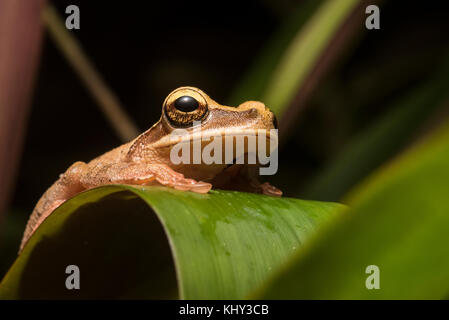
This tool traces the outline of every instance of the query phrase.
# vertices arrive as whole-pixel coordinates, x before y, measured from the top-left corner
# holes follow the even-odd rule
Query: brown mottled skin
[[[192,87],[182,87],[173,91],[164,102],[162,115],[159,121],[149,129],[130,142],[111,150],[87,163],[75,162],[43,195],[32,212],[25,230],[20,249],[22,250],[27,241],[41,223],[56,208],[68,199],[85,190],[107,184],[164,185],[177,189],[203,193],[207,193],[213,185],[220,188],[262,193],[269,195],[280,196],[282,192],[267,183],[260,184],[257,180],[257,165],[234,164],[230,166],[226,164],[182,164],[174,165],[170,160],[170,150],[175,143],[167,138],[173,130],[181,127],[188,130],[190,141],[200,138],[243,133],[257,135],[257,129],[269,130],[274,128],[274,115],[262,102],[248,101],[235,108],[218,104],[199,89]],[[174,101],[181,96],[190,96],[199,102],[199,109],[193,112],[181,112],[173,107]],[[201,121],[201,131],[200,136],[193,131],[191,120]]]

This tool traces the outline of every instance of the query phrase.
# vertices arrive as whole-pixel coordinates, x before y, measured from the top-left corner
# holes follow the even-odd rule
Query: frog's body
[[[203,137],[222,137],[226,134],[237,135],[242,132],[257,134],[257,129],[269,130],[275,128],[275,117],[262,103],[253,101],[245,102],[236,108],[223,106],[215,102],[199,89],[191,87],[182,87],[172,92],[165,100],[161,119],[148,130],[140,135],[132,141],[114,149],[94,159],[88,163],[76,162],[47,190],[38,202],[29,219],[21,244],[21,250],[39,225],[56,208],[68,199],[85,190],[102,185],[111,184],[164,185],[177,189],[203,193],[207,193],[213,185],[224,188],[256,192],[280,196],[281,192],[267,183],[261,184],[256,181],[254,166],[248,165],[206,164],[174,164],[170,158],[170,151],[176,142],[169,139],[171,133],[179,127],[188,131],[187,138],[192,141]],[[193,121],[200,122],[201,131],[194,131]]]

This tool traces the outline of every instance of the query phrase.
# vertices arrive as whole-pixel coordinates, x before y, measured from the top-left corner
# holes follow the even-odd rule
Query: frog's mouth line
[[[220,129],[203,131],[193,132],[189,132],[186,134],[171,134],[163,138],[159,141],[154,144],[154,148],[167,148],[179,143],[201,141],[211,141],[211,137],[223,137],[223,136],[232,138],[237,137],[252,137],[259,138],[259,130],[265,131],[265,136],[267,140],[276,145],[278,144],[278,137],[276,129],[266,130],[268,129],[243,129],[239,128],[241,129],[235,130],[230,129],[226,130]],[[275,130],[276,134],[272,134],[273,130]]]
[[[174,135],[164,141],[162,140],[154,147],[159,148],[163,148],[170,151],[170,157],[175,156],[173,163],[187,163],[191,164],[191,153],[190,148],[193,147],[193,152],[199,152],[202,158],[203,148],[206,148],[215,143],[215,139],[217,136],[220,144],[214,146],[205,153],[214,150],[215,157],[215,147],[224,148],[222,152],[219,156],[222,160],[213,159],[214,164],[224,165],[223,170],[236,165],[261,165],[260,157],[264,157],[262,162],[265,166],[267,157],[271,164],[272,154],[277,153],[278,140],[277,129],[252,129],[226,130],[209,130],[201,132],[192,132],[182,135]],[[187,145],[188,151],[181,151],[182,156],[179,159],[179,151],[184,149]],[[229,163],[228,156],[232,156],[232,162]],[[171,154],[175,150],[174,156]]]

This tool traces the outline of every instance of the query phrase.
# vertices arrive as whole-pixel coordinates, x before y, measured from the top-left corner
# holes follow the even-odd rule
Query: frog
[[[71,165],[41,197],[29,217],[20,246],[20,252],[41,223],[57,208],[67,200],[82,192],[99,186],[115,184],[126,184],[144,186],[163,186],[188,192],[207,193],[213,188],[259,193],[271,196],[282,196],[282,191],[267,182],[259,183],[257,169],[260,164],[214,163],[175,163],[171,159],[171,153],[181,137],[184,141],[193,142],[200,138],[205,141],[212,136],[216,139],[224,139],[225,135],[237,135],[241,133],[257,135],[262,130],[277,131],[277,121],[273,112],[260,101],[247,101],[236,107],[222,105],[213,100],[203,91],[195,87],[184,86],[174,90],[164,99],[160,118],[154,125],[131,141],[109,151],[86,163],[79,161]],[[185,134],[172,140],[175,130],[184,130]]]

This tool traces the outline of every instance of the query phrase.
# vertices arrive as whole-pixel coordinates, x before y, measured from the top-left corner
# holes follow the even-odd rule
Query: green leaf
[[[338,204],[302,200],[226,191],[214,191],[204,195],[158,187],[137,187],[121,185],[96,188],[80,194],[62,205],[42,223],[1,283],[0,298],[166,298],[205,299],[241,299],[261,283],[300,246],[304,243],[317,226],[329,219],[334,211],[343,206]],[[65,267],[73,264],[80,268],[80,290],[66,290],[65,285]]]
[[[420,144],[375,174],[361,186],[353,191],[348,199],[351,209],[343,215],[327,231],[308,243],[295,257],[286,268],[270,281],[259,293],[260,297],[266,298],[311,299],[440,299],[449,297],[449,257],[447,244],[449,243],[449,126],[447,126],[427,141]],[[364,284],[368,276],[365,272],[368,265],[377,265],[380,271],[380,290],[368,290]]]

